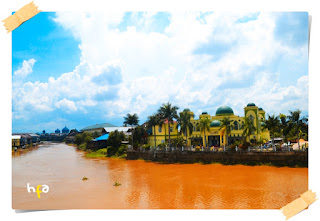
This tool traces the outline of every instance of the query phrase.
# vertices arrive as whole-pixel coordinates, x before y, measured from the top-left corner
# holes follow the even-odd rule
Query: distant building
[[[63,135],[64,134],[68,134],[69,133],[69,129],[65,126],[62,130]]]
[[[20,145],[20,143],[21,135],[12,135],[12,147],[19,147]]]
[[[57,128],[55,131],[56,134],[60,134],[60,130]]]
[[[104,128],[112,127],[116,127],[116,126],[109,123],[102,123],[104,124],[99,124],[88,126],[82,129],[81,128],[81,132],[86,132],[93,133],[95,132],[102,133],[104,132]]]

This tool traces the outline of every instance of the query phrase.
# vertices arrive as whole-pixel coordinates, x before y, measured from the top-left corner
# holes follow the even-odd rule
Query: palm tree
[[[198,127],[199,127],[200,131],[204,133],[205,145],[206,148],[207,146],[206,135],[206,131],[209,131],[210,129],[210,122],[211,122],[209,118],[207,117],[202,118],[200,119]]]
[[[274,141],[275,133],[279,131],[280,127],[280,121],[278,116],[272,115],[274,116],[268,116],[268,118],[265,122],[265,124],[264,128],[267,128],[270,132],[272,136],[272,146],[275,150]]]
[[[162,126],[163,122],[163,121],[160,116],[159,114],[154,114],[148,117],[148,121],[146,122],[147,126],[147,127],[151,127],[152,128],[153,126],[154,132],[154,144],[156,148],[156,127],[157,125]]]
[[[194,114],[192,113],[187,109],[186,109],[182,112],[180,112],[180,117],[176,120],[178,121],[177,128],[180,126],[180,133],[183,132],[185,134],[186,138],[186,143],[188,146],[188,131],[190,136],[191,135],[193,131],[193,124],[191,122],[191,117],[194,117]]]
[[[164,121],[164,119],[168,120],[169,136],[169,147],[171,146],[170,131],[170,124],[173,123],[173,120],[178,118],[177,110],[180,109],[176,106],[172,106],[171,103],[168,102],[167,104],[164,104],[159,108],[158,113],[161,117]]]
[[[229,135],[231,131],[231,123],[234,121],[229,119],[231,118],[227,117],[224,117],[221,121],[220,129],[225,128],[226,136],[227,136],[226,143],[227,145],[225,146],[228,146],[228,141]]]
[[[246,141],[248,137],[250,137],[251,134],[255,132],[253,131],[256,131],[256,127],[255,129],[253,120],[251,120],[247,117],[244,117],[244,121],[242,126],[243,128],[243,136],[245,136]]]
[[[301,111],[299,110],[295,110],[297,111],[289,111],[290,113],[289,117],[288,115],[289,123],[292,127],[292,130],[295,135],[296,135],[298,142],[298,147],[300,150],[300,145],[299,141],[302,127],[303,127],[307,120],[306,118],[300,118]]]
[[[124,117],[124,125],[137,126],[139,121],[139,118],[137,114],[136,113],[132,115],[128,113],[126,117]],[[133,137],[134,129],[132,129],[132,149],[133,147]]]

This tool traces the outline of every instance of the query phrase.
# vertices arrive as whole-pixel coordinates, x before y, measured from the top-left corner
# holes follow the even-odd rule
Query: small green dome
[[[257,106],[253,103],[248,103],[247,106],[248,107],[253,106]]]
[[[186,108],[182,111],[189,111],[190,113],[190,109],[188,108]]]
[[[202,112],[202,114],[209,114],[206,112]]]
[[[214,120],[210,123],[210,127],[219,127],[221,124],[222,123],[218,120]]]
[[[224,106],[219,107],[216,112],[216,116],[227,115],[233,115],[234,113],[232,109],[228,106],[224,105]]]
[[[263,108],[259,108],[259,110],[263,110]]]

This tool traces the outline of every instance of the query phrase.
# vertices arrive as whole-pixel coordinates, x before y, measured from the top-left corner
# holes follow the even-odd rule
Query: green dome
[[[202,114],[209,114],[206,112],[202,112]]]
[[[253,106],[257,106],[253,103],[248,103],[247,106],[248,107]]]
[[[219,107],[216,112],[216,116],[227,115],[233,115],[234,113],[232,109],[228,106],[224,105],[224,106]]]
[[[210,127],[219,127],[221,124],[222,123],[218,120],[214,120],[210,123]]]
[[[259,110],[263,110],[263,108],[259,108]]]

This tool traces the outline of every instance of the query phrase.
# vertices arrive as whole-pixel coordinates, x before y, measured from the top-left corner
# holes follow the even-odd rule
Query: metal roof
[[[123,131],[121,132],[126,132],[130,129],[134,128],[134,126],[130,126],[128,127],[106,127],[104,128],[106,132],[109,132],[107,133],[117,130],[120,132]]]
[[[102,123],[104,124],[99,124],[88,126],[80,130],[83,131],[93,129],[98,129],[102,128],[100,129],[107,127],[116,127],[116,126],[109,123]]]
[[[12,139],[21,139],[21,135],[12,135]]]
[[[103,140],[107,140],[109,136],[109,134],[105,134],[93,140],[98,141]]]

